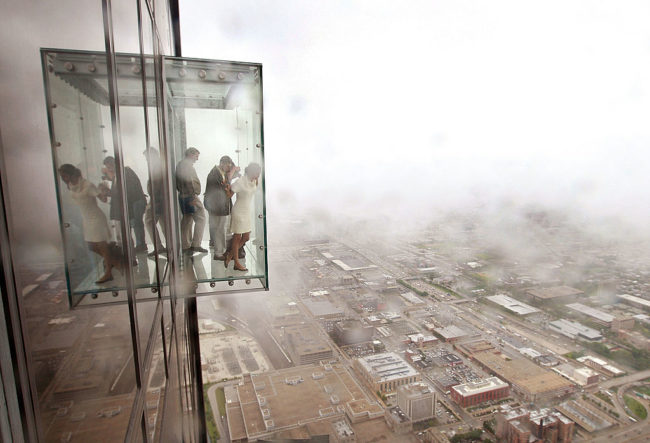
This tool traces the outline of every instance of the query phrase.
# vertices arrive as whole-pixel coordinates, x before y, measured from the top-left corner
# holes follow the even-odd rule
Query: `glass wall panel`
[[[105,59],[102,54],[64,52],[54,53],[44,53],[43,63],[46,70],[46,89],[49,111],[51,135],[61,227],[65,247],[66,270],[72,305],[76,305],[85,294],[96,294],[103,291],[115,291],[120,289],[119,281],[106,271],[119,259],[116,248],[110,245],[112,234],[109,226],[110,208],[101,191],[104,186],[103,159],[112,147],[112,141]]]
[[[116,53],[139,53],[139,45],[138,8],[139,0],[110,0],[112,12],[113,37],[114,41],[114,49]]]
[[[145,398],[145,415],[147,422],[147,426],[149,433],[149,441],[156,441],[160,435],[162,417],[162,413],[165,401],[166,385],[165,358],[163,350],[163,337],[159,327],[158,332],[155,336],[153,354],[150,366],[149,378],[147,379]]]
[[[155,0],[155,13],[160,49],[162,54],[167,55],[173,55],[172,48],[173,48],[171,26],[169,10],[169,2],[162,0]]]
[[[166,89],[175,115],[167,124],[174,124],[175,137],[173,149],[178,160],[175,177],[180,213],[181,262],[187,278],[205,282],[259,279],[265,283],[266,269],[263,151],[261,65],[213,61],[165,58]]]

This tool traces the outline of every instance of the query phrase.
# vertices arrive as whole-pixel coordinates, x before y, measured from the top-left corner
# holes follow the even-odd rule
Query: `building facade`
[[[404,386],[400,386],[397,391],[397,403],[400,408],[413,423],[434,418],[436,412],[435,408],[437,399],[435,390],[424,383],[413,383]]]

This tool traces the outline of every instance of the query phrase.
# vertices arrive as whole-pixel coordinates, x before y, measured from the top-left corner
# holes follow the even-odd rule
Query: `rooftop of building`
[[[429,394],[434,392],[432,388],[428,384],[421,382],[412,383],[398,387],[398,391],[399,391],[408,395],[422,395]]]
[[[617,375],[621,375],[626,372],[610,364],[606,361],[596,357],[589,355],[586,356],[580,357],[576,360],[583,363],[589,360],[595,363],[605,369]]]
[[[566,305],[568,308],[597,319],[606,323],[612,322],[615,318],[614,316],[586,305],[579,303],[572,303]]]
[[[564,319],[560,319],[555,321],[550,322],[549,325],[555,328],[560,332],[567,335],[574,336],[581,336],[588,339],[599,339],[603,337],[600,332],[594,329],[585,326],[577,322]]]
[[[474,395],[485,392],[491,391],[497,389],[508,387],[508,383],[501,380],[497,377],[490,377],[485,379],[474,382],[470,382],[452,387],[453,391],[454,390],[464,397]]]
[[[463,337],[467,335],[466,331],[454,325],[450,325],[450,326],[439,328],[434,329],[434,331],[446,340],[451,339]]]
[[[295,325],[284,327],[284,338],[295,353],[300,355],[327,351],[331,349],[326,340],[320,336],[313,326],[309,324],[302,325]]]
[[[422,304],[425,302],[417,296],[412,292],[409,292],[411,291],[400,294],[404,299],[413,304]]]
[[[383,382],[406,377],[415,376],[419,373],[401,357],[395,353],[389,352],[359,358],[358,361],[368,374],[379,382]]]
[[[273,420],[274,429],[287,428],[298,424],[325,418],[342,410],[347,406],[359,413],[369,412],[373,414],[381,413],[383,409],[375,402],[368,399],[364,392],[347,370],[342,365],[332,365],[330,370],[320,365],[306,365],[245,377],[237,387],[237,399],[241,407],[246,434],[250,437],[267,433],[266,420]],[[227,403],[228,411],[239,408],[232,407]],[[238,435],[231,431],[233,439]],[[233,423],[237,425],[235,413]],[[231,419],[229,415],[228,422],[231,427]]]
[[[650,308],[650,300],[649,300],[639,297],[627,294],[623,294],[619,295],[616,295],[620,298],[643,306],[647,308]]]
[[[314,317],[333,316],[344,315],[344,309],[335,305],[328,300],[318,299],[304,299],[301,301]]]
[[[576,295],[583,294],[581,290],[567,286],[554,286],[556,287],[541,288],[535,289],[531,289],[527,291],[529,294],[536,298],[543,299],[551,299]]]
[[[520,315],[527,315],[535,313],[540,311],[540,310],[503,294],[499,294],[495,295],[486,297],[490,301]]]
[[[540,367],[524,358],[517,358],[510,360],[503,358],[501,354],[496,354],[489,352],[482,352],[474,355],[474,358],[509,383],[515,384],[532,394],[542,393],[571,387],[573,386],[570,382],[559,375]]]

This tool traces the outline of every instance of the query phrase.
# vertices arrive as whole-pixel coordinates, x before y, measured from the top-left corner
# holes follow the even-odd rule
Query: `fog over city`
[[[353,2],[227,2],[195,1],[180,3],[183,56],[261,62],[264,66],[264,94],[267,197],[271,228],[275,219],[314,216],[314,223],[344,225],[354,219],[366,219],[390,231],[414,231],[448,214],[470,212],[498,227],[495,221],[522,211],[550,209],[608,236],[646,235],[650,209],[648,193],[650,90],[650,32],[645,24],[650,8],[646,2],[550,2],[409,2],[408,7],[391,1]],[[45,111],[15,103],[17,90],[3,90],[3,115],[14,124],[3,128],[13,204],[30,219],[39,219],[34,206],[55,210],[49,153],[44,133],[29,130],[45,128]],[[60,41],[61,46],[96,49],[102,34],[91,28],[83,41],[72,35],[40,36],[35,28],[33,37],[13,44],[13,63],[4,60],[3,79],[21,78],[34,103],[41,102],[40,71],[12,69],[21,53]],[[5,30],[5,44],[29,17],[32,5],[12,8],[13,19]],[[23,173],[26,164],[45,171],[37,180],[43,186],[28,186],[35,178]],[[119,35],[115,45],[126,48],[133,35]],[[41,231],[57,241],[54,222]],[[100,12],[94,6],[84,13],[89,16]],[[10,117],[13,111],[30,118]],[[118,18],[129,13],[117,8]]]
[[[646,123],[650,113],[650,32],[645,24],[648,4],[604,2],[546,2],[536,5],[526,2],[409,2],[408,8],[394,2],[218,2],[182,4],[183,34],[184,55],[263,62],[265,79],[265,126],[270,211],[321,209],[330,212],[335,222],[358,217],[388,217],[404,227],[458,209],[478,210],[489,217],[527,207],[558,210],[580,221],[621,223],[645,231],[650,209],[647,193],[650,133]]]

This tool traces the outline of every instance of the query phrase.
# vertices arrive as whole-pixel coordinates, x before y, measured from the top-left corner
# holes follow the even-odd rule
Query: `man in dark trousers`
[[[226,251],[226,238],[229,225],[232,203],[231,198],[233,194],[230,188],[231,179],[238,173],[239,169],[229,156],[223,156],[220,160],[219,165],[212,168],[207,178],[204,199],[204,205],[209,214],[209,225],[210,243],[214,248],[214,254],[213,258],[216,260],[224,260],[224,255]]]
[[[135,172],[129,167],[125,167],[124,171],[129,223],[134,232],[136,242],[134,250],[136,253],[147,252],[147,247],[145,241],[145,230],[143,220],[146,204],[146,200],[140,180]],[[121,220],[121,209],[118,203],[118,192],[115,163],[114,157],[108,156],[103,160],[104,166],[102,170],[106,178],[112,182],[110,191],[105,187],[100,187],[104,196],[103,200],[110,196],[110,220]]]

